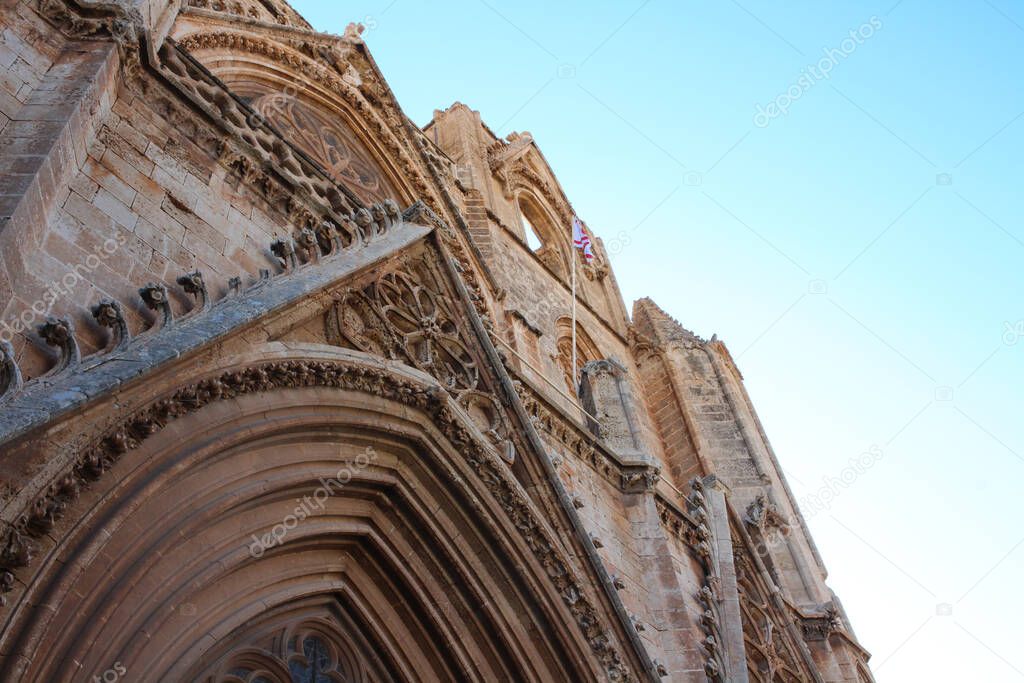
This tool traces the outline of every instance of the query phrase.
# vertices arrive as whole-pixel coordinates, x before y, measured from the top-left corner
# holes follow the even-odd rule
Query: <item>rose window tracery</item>
[[[432,374],[451,390],[473,389],[477,385],[478,370],[471,355],[460,339],[447,299],[416,283],[406,273],[398,272],[384,276],[377,282],[376,287],[384,316],[401,338],[405,352],[414,365]]]
[[[420,258],[403,268],[379,276],[371,285],[348,291],[328,313],[325,321],[327,338],[337,345],[352,347],[373,355],[406,363],[433,376],[449,393],[506,460],[514,460],[515,449],[510,438],[511,432],[505,411],[493,395],[483,390],[478,362],[463,338],[455,302],[448,296],[430,260]]]

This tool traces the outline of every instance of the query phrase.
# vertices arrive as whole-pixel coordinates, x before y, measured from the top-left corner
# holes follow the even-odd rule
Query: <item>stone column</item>
[[[716,567],[719,582],[718,597],[721,619],[719,626],[723,640],[721,644],[727,669],[725,679],[730,683],[747,683],[748,679],[740,603],[726,495],[729,490],[720,479],[712,475],[704,479],[704,491],[711,530],[713,561]]]

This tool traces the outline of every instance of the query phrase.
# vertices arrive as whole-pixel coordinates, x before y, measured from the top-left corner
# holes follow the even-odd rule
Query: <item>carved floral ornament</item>
[[[187,0],[187,6],[192,8],[203,9],[258,21],[299,28],[310,29],[310,25],[289,7],[273,0]]]

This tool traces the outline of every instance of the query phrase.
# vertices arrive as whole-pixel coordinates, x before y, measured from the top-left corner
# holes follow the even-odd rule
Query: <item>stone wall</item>
[[[50,211],[30,213],[24,222],[9,221],[3,232],[5,265],[18,274],[19,287],[4,311],[1,328],[10,331],[22,369],[29,378],[48,369],[48,355],[33,334],[46,315],[70,316],[78,329],[84,353],[103,346],[107,337],[91,318],[87,309],[105,297],[136,304],[124,311],[133,331],[144,329],[152,319],[136,292],[151,280],[172,286],[181,274],[200,269],[215,294],[223,293],[231,276],[252,276],[271,265],[270,244],[276,236],[291,233],[292,228],[261,199],[227,175],[227,170],[150,108],[145,95],[108,86],[110,105],[95,108],[78,129],[67,132],[70,150],[52,152],[64,159],[66,182],[40,198]],[[106,56],[99,44],[90,43],[67,52],[43,78],[61,79],[60,92],[104,88],[95,77],[96,61]],[[172,303],[178,314],[189,310],[194,303],[179,295]],[[6,156],[4,164],[18,163],[18,157]],[[28,116],[24,106],[18,118]],[[107,78],[112,70],[103,66]]]

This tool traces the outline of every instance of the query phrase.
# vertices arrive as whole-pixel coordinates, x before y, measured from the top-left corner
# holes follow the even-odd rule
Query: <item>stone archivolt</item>
[[[372,395],[430,412],[432,423],[439,426],[451,444],[496,498],[521,534],[570,610],[576,615],[583,633],[608,667],[609,676],[616,680],[627,680],[629,676],[618,662],[618,656],[599,626],[599,619],[559,550],[546,537],[546,533],[522,491],[511,481],[502,464],[482,446],[475,430],[435,386],[408,378],[400,379],[387,372],[359,366],[355,363],[292,360],[282,361],[229,371],[180,390],[170,397],[161,400],[133,418],[104,443],[114,449],[139,447],[173,420],[183,419],[216,402],[240,398],[246,394],[254,395],[279,388],[302,389],[321,387],[368,392]]]
[[[368,57],[358,35],[341,38],[313,34],[301,40],[290,34],[285,36],[204,27],[182,35],[178,46],[201,57],[247,54],[270,60],[290,75],[289,83],[277,82],[282,89],[294,82],[302,82],[306,89],[321,88],[332,97],[339,97],[360,124],[354,132],[363,145],[370,138],[383,149],[387,159],[375,158],[387,177],[384,182],[400,189],[398,200],[418,197],[423,222],[436,226],[459,265],[460,274],[486,324],[494,323],[488,300],[495,296],[485,291],[494,288],[465,234],[468,229],[445,183],[451,180],[431,163],[430,144],[420,131],[406,120]],[[234,164],[243,179],[259,188],[269,183],[272,188],[265,190],[273,200],[281,196],[270,181],[264,181],[262,172],[252,170],[248,162],[237,162],[229,156],[226,162]],[[328,189],[327,202],[337,202],[337,196]],[[241,140],[252,146],[243,131]],[[245,103],[236,102],[244,111],[249,108]],[[460,226],[460,231],[453,230],[452,224]],[[392,165],[397,169],[393,172],[387,171]],[[312,167],[320,165],[311,159]]]
[[[260,364],[227,372],[189,385],[135,413],[79,456],[73,472],[49,487],[25,519],[23,532],[8,528],[2,555],[24,562],[31,559],[26,536],[48,534],[77,497],[84,483],[95,481],[114,466],[115,462],[164,429],[170,423],[216,402],[283,388],[327,387],[361,392],[399,402],[432,415],[432,420],[498,501],[537,558],[608,672],[610,680],[631,680],[629,673],[605,632],[572,567],[549,536],[525,493],[521,490],[495,452],[482,445],[478,428],[458,405],[445,397],[441,387],[398,377],[384,369],[341,362],[294,360]]]
[[[339,52],[337,47],[306,43],[297,47],[261,36],[230,31],[216,30],[196,33],[181,37],[179,43],[182,48],[201,57],[205,53],[229,54],[234,51],[253,54],[269,59],[293,73],[305,87],[318,86],[340,98],[367,128],[367,132],[386,150],[390,161],[401,170],[395,180],[412,184],[409,195],[423,198],[435,211],[443,212],[434,187],[427,179],[421,166],[415,159],[416,152],[409,143],[403,141],[405,137],[401,115],[379,100],[384,95],[376,90],[375,81],[357,59],[358,49],[345,43],[343,52]]]

